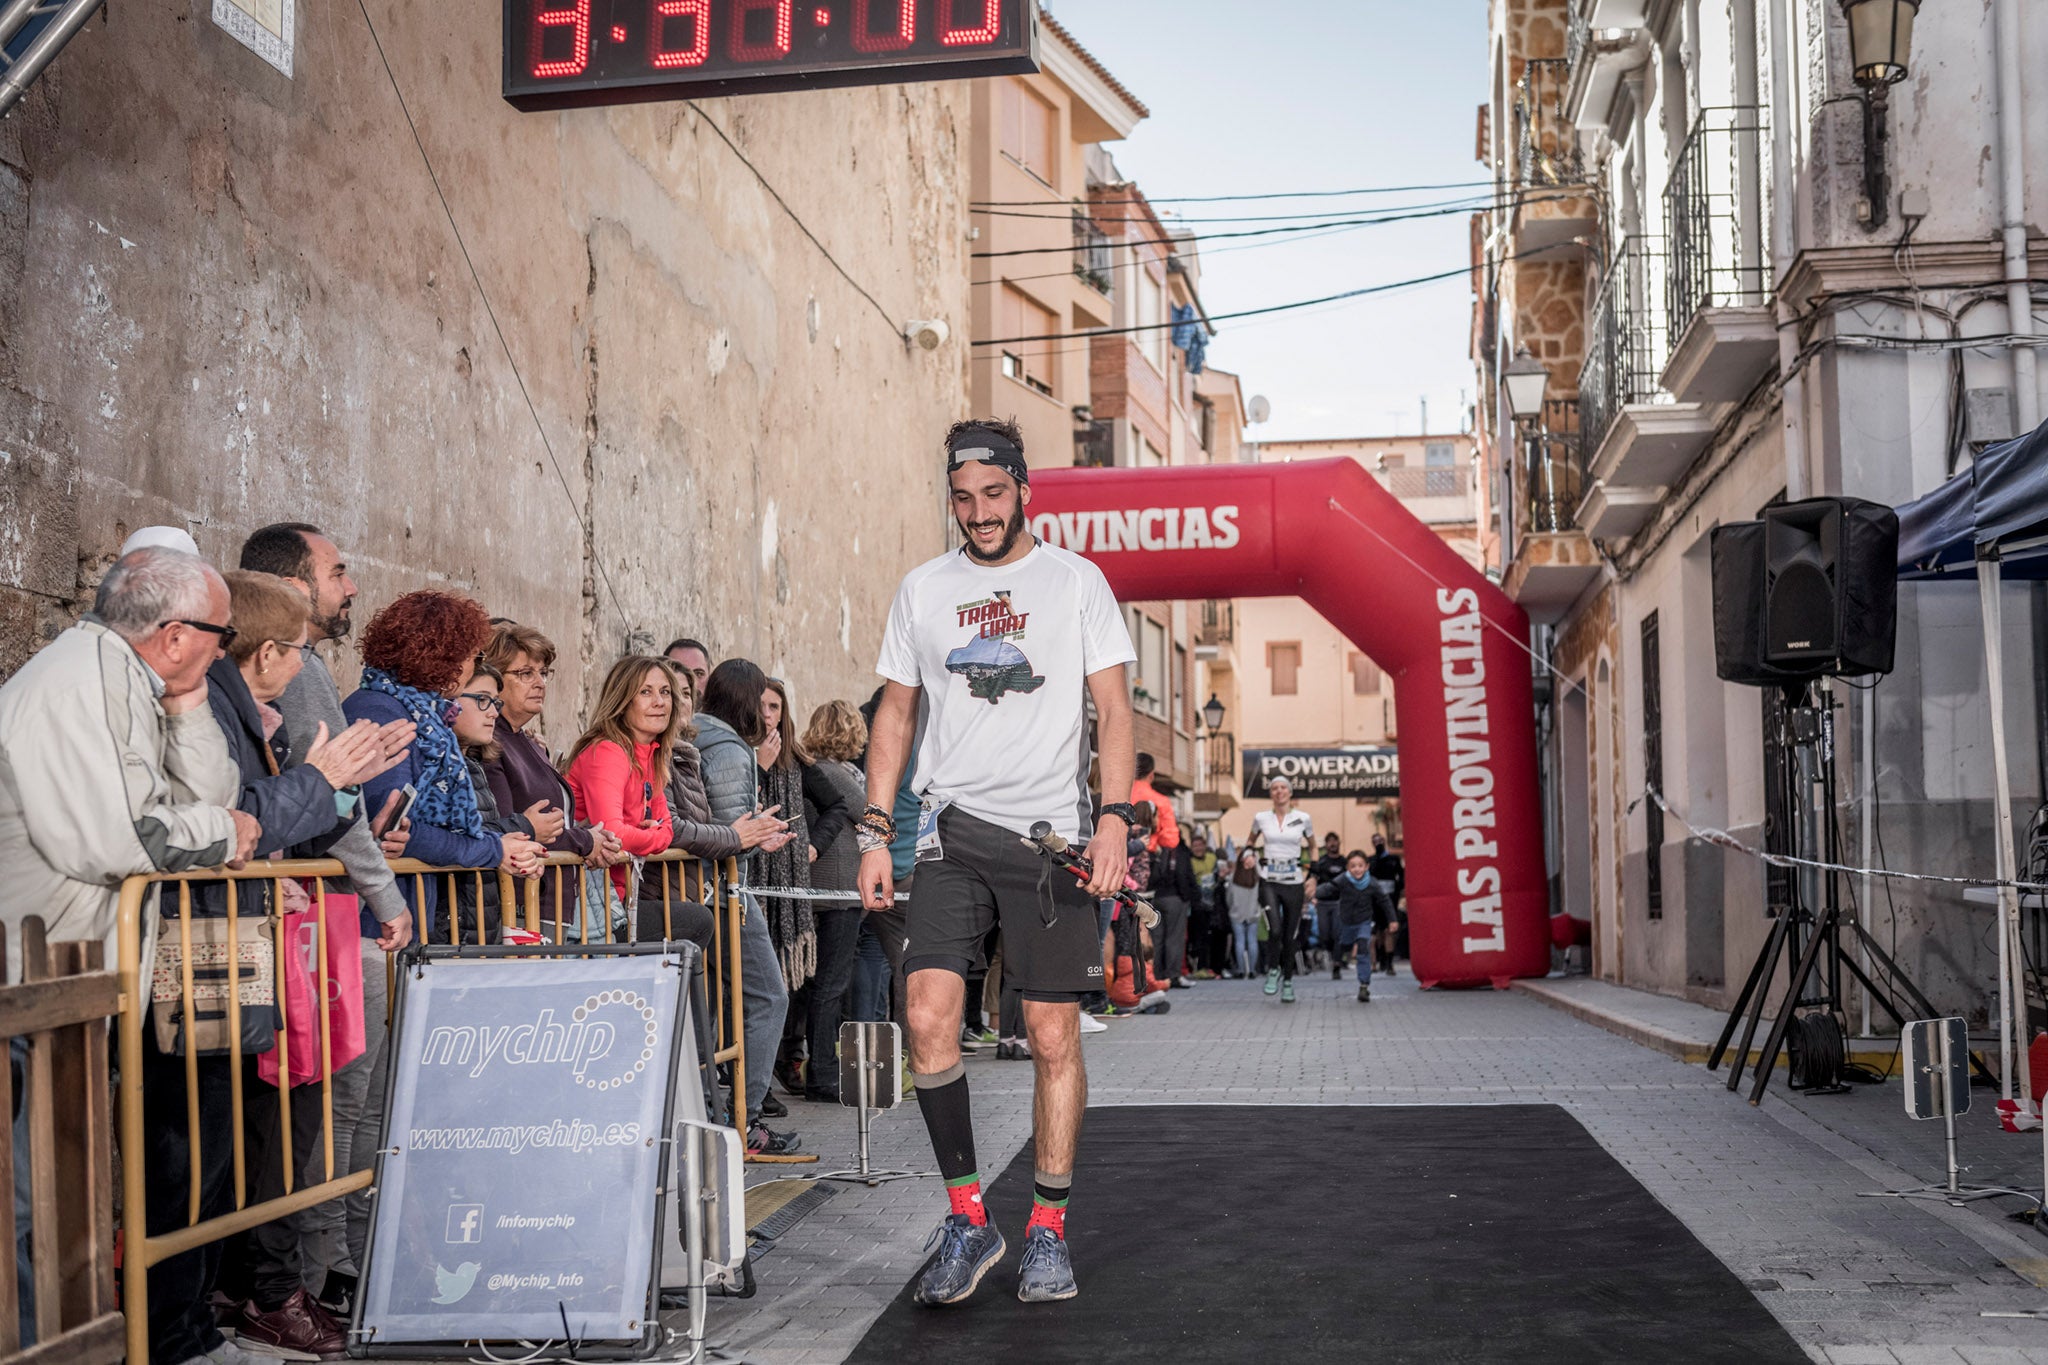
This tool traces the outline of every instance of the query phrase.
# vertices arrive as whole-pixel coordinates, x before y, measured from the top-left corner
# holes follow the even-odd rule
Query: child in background
[[[1247,978],[1258,974],[1261,912],[1261,889],[1256,850],[1246,849],[1237,854],[1232,874],[1223,888],[1237,960],[1237,977]]]
[[[1373,958],[1380,935],[1392,920],[1392,905],[1379,883],[1370,875],[1368,856],[1361,850],[1354,850],[1346,858],[1344,872],[1336,878],[1333,906],[1338,926],[1337,967],[1341,969],[1343,954],[1355,946],[1358,999],[1361,1003],[1369,1002]]]

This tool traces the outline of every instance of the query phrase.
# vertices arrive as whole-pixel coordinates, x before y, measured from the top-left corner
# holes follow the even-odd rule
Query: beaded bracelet
[[[855,823],[854,829],[858,851],[864,853],[887,850],[897,834],[895,823],[892,813],[877,805],[869,804]]]

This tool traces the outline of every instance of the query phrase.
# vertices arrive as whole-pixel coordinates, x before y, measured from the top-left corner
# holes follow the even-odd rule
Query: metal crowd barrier
[[[121,1007],[117,976],[105,968],[102,942],[47,942],[42,917],[29,914],[19,926],[19,984],[0,986],[0,1036],[22,1054],[21,1092],[13,1096],[11,1066],[0,1066],[0,1120],[18,1097],[29,1146],[34,1346],[21,1354],[21,1311],[15,1271],[0,1274],[0,1359],[90,1365],[114,1365],[124,1353],[123,1326],[114,1287],[114,1216],[107,1024]],[[16,1239],[14,1198],[0,1199],[0,1243],[13,1257]],[[0,1170],[14,1170],[13,1124],[0,1121]]]
[[[713,1027],[713,1065],[731,1065],[733,1122],[744,1140],[748,1127],[740,935],[745,909],[736,857],[709,863],[672,849],[629,864],[628,895],[622,899],[627,941],[638,941],[639,905],[654,903],[646,889],[650,879],[658,880],[662,939],[674,938],[676,905],[687,900],[711,911],[714,941],[707,951],[707,990]],[[603,923],[593,927],[589,893],[591,878],[603,874],[592,868],[584,876],[582,861],[572,854],[552,854],[543,859],[543,875],[525,885],[524,928],[554,942],[607,943],[618,941],[617,927],[608,911],[595,917]],[[574,914],[571,918],[565,883],[573,884]],[[545,869],[563,869],[552,875]]]
[[[338,860],[286,860],[184,873],[130,877],[121,886],[117,924],[118,1014],[116,1018],[126,1340],[129,1365],[148,1365],[148,1269],[172,1257],[372,1185],[373,1169],[336,1174],[334,1145],[332,1021],[324,1009],[320,1020],[318,1093],[323,1180],[299,1188],[293,1143],[293,1090],[310,1091],[315,1082],[276,1087],[283,1171],[281,1196],[252,1202],[249,1198],[241,1021],[243,984],[237,971],[225,996],[233,1211],[201,1218],[202,1148],[198,1052],[186,1047],[183,1061],[189,1185],[185,1226],[152,1236],[147,1230],[146,1125],[143,1094],[144,1028],[150,1026],[154,962],[144,962],[148,892],[160,885],[176,916],[162,921],[161,932],[179,943],[181,1037],[194,1035],[193,884],[225,882],[225,951],[228,964],[238,964],[242,936],[270,934],[274,965],[278,1076],[287,1081],[291,1075],[282,886],[286,880],[311,879],[311,905],[317,911],[316,1000],[329,998],[325,878],[347,875]],[[440,878],[442,895],[434,918],[415,913],[415,933],[422,941],[445,915],[447,942],[461,944],[463,915],[456,888],[470,883],[478,941],[486,938],[485,888],[496,878],[501,919],[562,944],[569,941],[564,884],[576,887],[578,943],[615,941],[610,917],[593,933],[582,861],[573,855],[549,855],[552,915],[543,915],[543,879],[520,880],[492,869],[447,869],[405,859],[391,861],[393,872],[412,883],[416,908],[429,878]],[[713,911],[714,940],[708,984],[713,1004],[715,1062],[732,1065],[736,1126],[746,1132],[744,1038],[739,940],[743,907],[736,859],[710,865],[676,852],[644,860],[661,869],[663,930],[671,923],[677,899],[694,879],[698,902]],[[258,917],[238,914],[243,884],[271,882],[270,911]],[[40,1176],[54,1144],[31,1140]],[[395,984],[396,958],[386,957],[387,989]],[[48,1226],[39,1202],[35,1227]]]

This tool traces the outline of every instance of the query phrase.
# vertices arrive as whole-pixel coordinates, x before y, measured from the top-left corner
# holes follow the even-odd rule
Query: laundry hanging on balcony
[[[1185,353],[1188,372],[1198,374],[1203,371],[1208,334],[1193,305],[1174,305],[1171,310],[1172,328],[1172,344]]]

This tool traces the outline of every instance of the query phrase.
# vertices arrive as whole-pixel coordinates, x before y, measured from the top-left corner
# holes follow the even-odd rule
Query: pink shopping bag
[[[279,952],[284,965],[286,1029],[278,1034],[278,1047],[259,1057],[259,1077],[269,1084],[278,1084],[278,1055],[288,1041],[290,1085],[298,1086],[318,1079],[321,1071],[320,1020],[314,1005],[318,996],[320,935],[317,904],[308,904],[305,909],[285,913]],[[331,1069],[337,1071],[363,1054],[366,1046],[358,898],[354,895],[329,893],[326,897],[327,1008]]]

